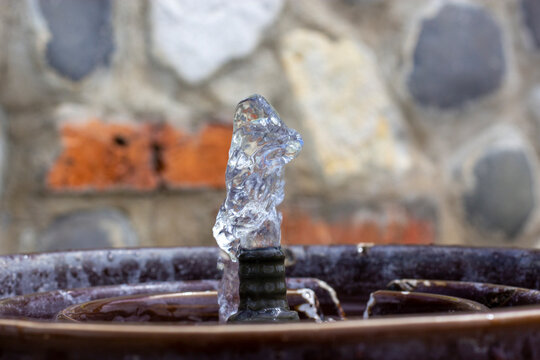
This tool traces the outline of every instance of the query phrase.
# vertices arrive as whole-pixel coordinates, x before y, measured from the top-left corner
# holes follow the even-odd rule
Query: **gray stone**
[[[111,0],[39,0],[39,6],[42,14],[46,21],[51,36],[46,46],[46,57],[49,64],[60,74],[72,80],[80,80],[101,65],[109,65],[114,46],[113,37],[113,30],[111,20]]]
[[[252,52],[260,41],[264,31],[275,19],[282,8],[283,0],[234,1],[224,0],[207,0],[203,1],[183,0],[155,0],[150,3],[151,11],[152,50],[155,58],[173,69],[185,80],[191,83],[197,83],[204,80],[229,60],[245,56]]]
[[[521,234],[535,207],[536,188],[535,183],[532,156],[523,139],[512,130],[505,127],[501,128],[476,149],[466,149],[461,170],[468,189],[463,193],[463,203],[466,219],[469,223],[482,232],[493,234],[501,234],[506,239],[514,239]]]
[[[522,7],[525,23],[529,30],[536,47],[540,48],[540,1],[536,0],[522,0]]]
[[[106,248],[113,247],[136,246],[138,242],[137,236],[130,222],[123,214],[116,210],[112,209],[100,209],[98,210],[91,210],[79,211],[60,216],[54,220],[50,226],[38,237],[37,244],[37,250],[42,251],[49,251],[75,249]]]
[[[443,6],[434,17],[426,19],[422,22],[419,36],[414,50],[413,67],[407,81],[408,88],[413,96],[421,105],[437,107],[443,109],[459,107],[472,100],[477,99],[490,93],[497,89],[501,84],[505,70],[506,64],[500,28],[490,14],[478,6],[454,3],[450,3]]]
[[[502,232],[508,238],[514,238],[520,233],[529,217],[534,206],[534,193],[532,176],[530,166],[526,155],[519,151],[511,151],[495,152],[489,153],[476,164],[474,171],[477,184],[473,192],[466,194],[464,199],[466,213],[470,222],[483,229]]]
[[[532,89],[529,95],[528,101],[528,105],[531,113],[534,119],[540,123],[540,85],[538,85]]]

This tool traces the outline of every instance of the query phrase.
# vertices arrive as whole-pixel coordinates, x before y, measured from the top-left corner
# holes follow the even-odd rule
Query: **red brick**
[[[283,212],[282,238],[284,244],[356,244],[361,242],[365,243],[386,244],[432,244],[435,240],[435,225],[430,221],[408,217],[401,217],[384,221],[365,220],[361,221],[346,218],[339,221],[330,222],[297,209]]]
[[[225,174],[228,157],[228,152],[232,135],[232,127],[221,125],[208,125],[198,134],[194,136],[183,134],[173,129],[169,126],[164,127],[158,137],[163,148],[163,157],[164,167],[161,175],[165,183],[170,187],[202,187],[223,188],[225,184]]]
[[[154,190],[161,184],[170,187],[204,187],[223,188],[229,146],[233,127],[225,125],[207,125],[196,135],[182,132],[168,125],[107,124],[97,119],[93,119],[85,123],[65,125],[61,130],[63,150],[49,171],[46,181],[48,188],[56,191],[107,190],[122,188],[138,190]]]
[[[142,190],[154,189],[159,181],[153,169],[147,128],[132,125],[114,124],[106,124],[96,119],[93,119],[83,124],[67,124],[61,130],[63,151],[51,168],[47,177],[47,186],[54,190],[84,190],[89,189],[102,190],[117,187],[127,187]]]

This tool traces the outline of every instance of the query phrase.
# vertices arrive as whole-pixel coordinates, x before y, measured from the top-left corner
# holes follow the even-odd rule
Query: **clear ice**
[[[225,321],[238,307],[238,272],[237,254],[240,248],[249,249],[268,247],[280,245],[282,215],[276,208],[284,199],[284,181],[283,176],[284,166],[296,157],[302,148],[303,141],[299,133],[285,125],[273,107],[261,95],[254,95],[238,103],[234,116],[233,133],[226,173],[226,184],[227,196],[219,211],[213,230],[213,234],[219,246],[226,254],[221,260],[224,268],[218,299],[220,306],[220,320]]]

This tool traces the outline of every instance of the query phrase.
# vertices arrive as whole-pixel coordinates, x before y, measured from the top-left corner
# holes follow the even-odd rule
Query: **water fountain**
[[[531,249],[491,248],[474,248],[451,246],[377,246],[360,243],[356,246],[293,246],[282,250],[279,246],[280,216],[275,207],[283,198],[282,168],[301,150],[301,140],[298,134],[284,125],[277,114],[262,97],[254,96],[240,103],[237,109],[233,141],[227,173],[228,193],[213,229],[219,244],[228,256],[223,259],[219,249],[213,247],[110,249],[0,256],[0,338],[0,357],[11,358],[137,359],[170,358],[314,358],[416,359],[420,358],[539,359],[540,353],[540,251]],[[219,323],[218,296],[223,320],[238,307],[229,324]],[[223,272],[216,265],[219,259],[225,268]],[[235,281],[236,268],[240,269],[240,279]]]
[[[261,95],[253,95],[239,103],[235,113],[233,134],[226,173],[227,196],[219,211],[213,233],[219,246],[225,252],[224,269],[225,274],[220,291],[220,309],[222,320],[228,319],[232,322],[273,322],[298,320],[298,316],[294,311],[290,311],[286,299],[285,268],[284,264],[285,256],[280,246],[281,234],[281,215],[276,208],[284,199],[283,167],[298,155],[303,145],[302,139],[298,133],[285,125],[271,105]],[[239,310],[230,318],[232,310]],[[239,294],[239,305],[235,295]]]

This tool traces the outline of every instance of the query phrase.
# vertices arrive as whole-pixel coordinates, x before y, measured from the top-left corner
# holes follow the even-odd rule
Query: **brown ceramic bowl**
[[[403,359],[540,359],[540,305],[492,309],[488,312],[384,317],[365,320],[349,320],[326,323],[304,323],[253,325],[156,325],[140,323],[67,323],[25,319],[21,313],[16,318],[0,318],[0,358],[33,358],[113,359],[196,358],[318,359],[324,358]],[[397,279],[422,279],[483,282],[532,289],[540,289],[540,254],[539,250],[425,246],[379,246],[367,247],[345,246],[309,246],[289,248],[288,276],[319,278],[335,289],[346,313],[362,313],[371,292],[386,288],[387,283]],[[217,279],[220,275],[216,266],[217,250],[212,248],[174,248],[170,249],[121,249],[4,256],[0,258],[0,295],[5,298],[44,291],[121,284],[209,279]]]
[[[205,291],[195,292],[189,291],[171,293],[140,295],[132,295],[100,299],[69,306],[58,312],[55,318],[59,321],[82,322],[145,322],[149,323],[164,322],[176,325],[183,324],[198,324],[212,322],[218,324],[219,318],[218,291]],[[311,289],[287,290],[287,298],[289,306],[298,312],[301,319],[316,321],[321,321],[322,315],[317,297]]]

